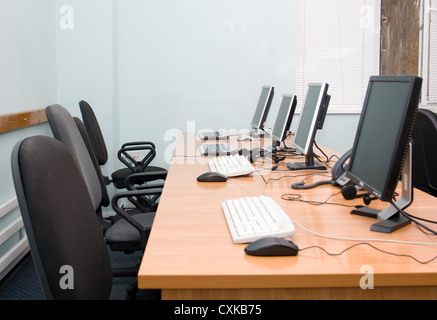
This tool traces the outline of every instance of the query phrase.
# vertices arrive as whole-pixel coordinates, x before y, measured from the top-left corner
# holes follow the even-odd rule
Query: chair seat
[[[116,221],[111,228],[109,228],[105,235],[106,241],[107,243],[113,251],[117,251],[132,252],[141,250],[140,237],[139,231],[135,233],[136,229],[124,219],[119,219],[121,220]],[[144,213],[131,216],[142,225],[151,229],[154,219],[155,215],[154,211],[150,213]]]
[[[126,187],[126,186],[125,182],[127,177],[133,173],[129,168],[123,168],[116,171],[111,175],[113,182],[114,186],[118,189],[122,189]],[[153,166],[149,166],[142,172],[162,172],[162,176],[159,176],[159,175],[147,178],[142,178],[136,179],[135,178],[134,183],[139,184],[143,184],[144,182],[148,182],[158,180],[156,179],[161,179],[165,180],[168,171],[160,167]]]

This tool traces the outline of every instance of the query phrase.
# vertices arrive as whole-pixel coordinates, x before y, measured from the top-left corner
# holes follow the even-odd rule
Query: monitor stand
[[[287,167],[291,170],[327,170],[326,165],[325,167],[322,163],[315,161],[314,160],[314,154],[312,150],[311,151],[311,152],[304,157],[306,158],[305,162],[301,162],[287,163]]]
[[[355,214],[381,220],[371,226],[371,231],[386,233],[391,233],[410,224],[410,220],[399,213],[395,206],[391,205],[383,210],[377,210],[365,207],[351,211],[351,214]],[[396,207],[403,210],[409,206],[413,201],[412,170],[412,145],[410,142],[402,171],[402,197],[395,202]]]
[[[265,149],[269,152],[274,154],[277,153],[289,153],[291,154],[296,152],[296,149],[292,148],[287,148],[284,144],[284,148],[280,146],[280,142],[273,139],[272,144],[272,145],[267,147],[263,147],[263,149]]]
[[[254,138],[266,138],[271,137],[271,135],[263,130],[261,129],[253,129],[253,127],[250,133],[250,136]]]

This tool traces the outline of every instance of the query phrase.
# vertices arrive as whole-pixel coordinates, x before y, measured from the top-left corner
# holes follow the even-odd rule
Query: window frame
[[[437,0],[422,0],[421,3],[422,7],[421,26],[422,31],[421,34],[421,46],[420,63],[421,77],[423,78],[421,107],[423,107],[432,110],[433,112],[437,112],[437,101],[430,101],[428,93],[431,86],[430,83],[430,65],[431,61],[430,56],[432,49],[435,56],[437,53],[437,39],[433,47],[431,44],[431,20],[432,14],[436,19],[434,27],[437,31]],[[437,81],[437,74],[432,73],[434,81]],[[435,62],[434,70],[437,67],[437,62]],[[433,9],[432,5],[436,6]]]

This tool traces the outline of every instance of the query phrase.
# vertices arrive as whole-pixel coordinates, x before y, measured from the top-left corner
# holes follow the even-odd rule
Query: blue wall
[[[56,41],[54,24],[55,20],[55,0],[40,1],[30,0],[11,0],[0,2],[0,38],[2,43],[0,51],[0,114],[6,114],[42,108],[57,101],[57,82]],[[0,148],[2,156],[0,158],[0,205],[16,197],[12,179],[10,161],[11,151],[16,143],[27,136],[40,134],[45,135],[51,135],[48,124],[44,124],[16,131],[0,134]],[[9,240],[0,244],[0,260],[23,236],[22,229],[13,235]],[[0,232],[4,231],[12,221],[16,220],[20,215],[19,208],[13,210],[0,219]],[[19,251],[18,256],[23,253]],[[0,270],[1,275],[4,270]]]
[[[181,131],[196,131],[203,128],[244,130],[248,128],[262,85],[269,84],[276,86],[276,94],[267,126],[271,126],[279,104],[281,93],[295,93],[296,0],[282,0],[189,0],[131,1],[109,0],[43,0],[1,0],[0,5],[0,37],[2,44],[0,51],[0,113],[5,114],[41,108],[56,103],[63,105],[75,116],[80,116],[78,102],[83,99],[88,101],[94,108],[104,133],[110,158],[103,170],[106,175],[122,165],[116,158],[116,152],[121,143],[132,140],[151,140],[157,144],[158,154],[155,164],[168,167],[168,158],[176,134]],[[3,155],[0,159],[0,204],[15,196],[10,169],[10,153],[16,142],[29,135],[41,134],[52,135],[48,125],[44,124],[0,135],[0,147]],[[340,153],[351,148],[359,115],[328,115],[324,129],[317,134],[317,141]],[[0,230],[18,213],[16,209],[11,215],[0,220]],[[6,249],[0,246],[0,257]]]

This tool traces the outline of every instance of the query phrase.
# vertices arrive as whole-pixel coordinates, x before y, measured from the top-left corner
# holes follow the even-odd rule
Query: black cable
[[[305,182],[303,181],[296,183],[292,184],[291,187],[292,189],[299,190],[306,190],[310,189],[315,188],[322,185],[332,185],[334,181],[330,180],[325,180],[327,181],[319,181],[309,185],[305,185]]]
[[[317,144],[315,140],[314,143],[314,144],[319,151],[324,155],[327,160],[327,162],[331,161],[328,159],[330,159],[324,152]]]
[[[310,249],[317,248],[323,251],[330,256],[339,256],[343,254],[345,252],[351,249],[360,245],[365,245],[369,246],[374,249],[383,253],[399,257],[405,257],[410,258],[421,264],[427,264],[437,259],[437,255],[431,259],[427,261],[421,261],[414,257],[410,255],[391,253],[393,252],[386,251],[376,247],[373,245],[365,242],[361,242],[353,245],[345,249],[339,253],[331,253],[327,251],[327,250],[319,246],[312,246],[301,249],[298,250],[301,251],[308,250]]]
[[[303,181],[306,179],[316,175],[320,175],[324,176],[324,175],[317,173],[318,174],[310,173],[303,174],[297,175],[286,175],[276,178],[269,178],[267,181],[261,173],[260,169],[256,169],[256,171],[262,178],[265,183],[266,184],[267,184],[271,181],[278,181],[284,178],[289,178],[306,177]],[[276,170],[276,172],[290,172],[290,170]],[[268,170],[270,169],[265,169]]]
[[[433,224],[437,224],[437,221],[430,220],[418,217],[410,214],[404,211],[405,214],[414,219],[422,221]]]
[[[286,149],[289,150],[293,150],[293,148],[288,147],[285,142],[285,141],[284,139],[283,143]]]
[[[337,195],[341,193],[342,192],[338,192],[329,196],[325,201],[301,200],[302,196],[303,195],[297,194],[283,194],[281,197],[282,200],[289,201],[297,201],[307,203],[311,205],[336,205],[351,208],[356,208],[356,206],[343,204],[341,203],[334,203],[328,202],[332,197]]]
[[[278,181],[284,178],[293,178],[301,176],[304,176],[302,175],[298,175],[292,176],[286,175],[276,178],[269,178],[267,181],[261,173],[259,169],[258,169],[254,172],[257,172],[262,178],[265,184],[267,184],[271,181]],[[280,172],[289,172],[289,170],[285,171],[277,171]]]
[[[336,155],[332,155],[328,160],[328,161],[332,161],[333,158],[337,158],[337,160],[341,159]]]
[[[419,230],[421,228],[428,230],[433,235],[437,235],[437,231],[434,230],[426,226],[419,222],[412,216],[407,213],[402,209],[401,209],[392,201],[390,201],[391,205],[394,206],[397,211],[403,216],[408,219],[412,222],[419,226]]]

